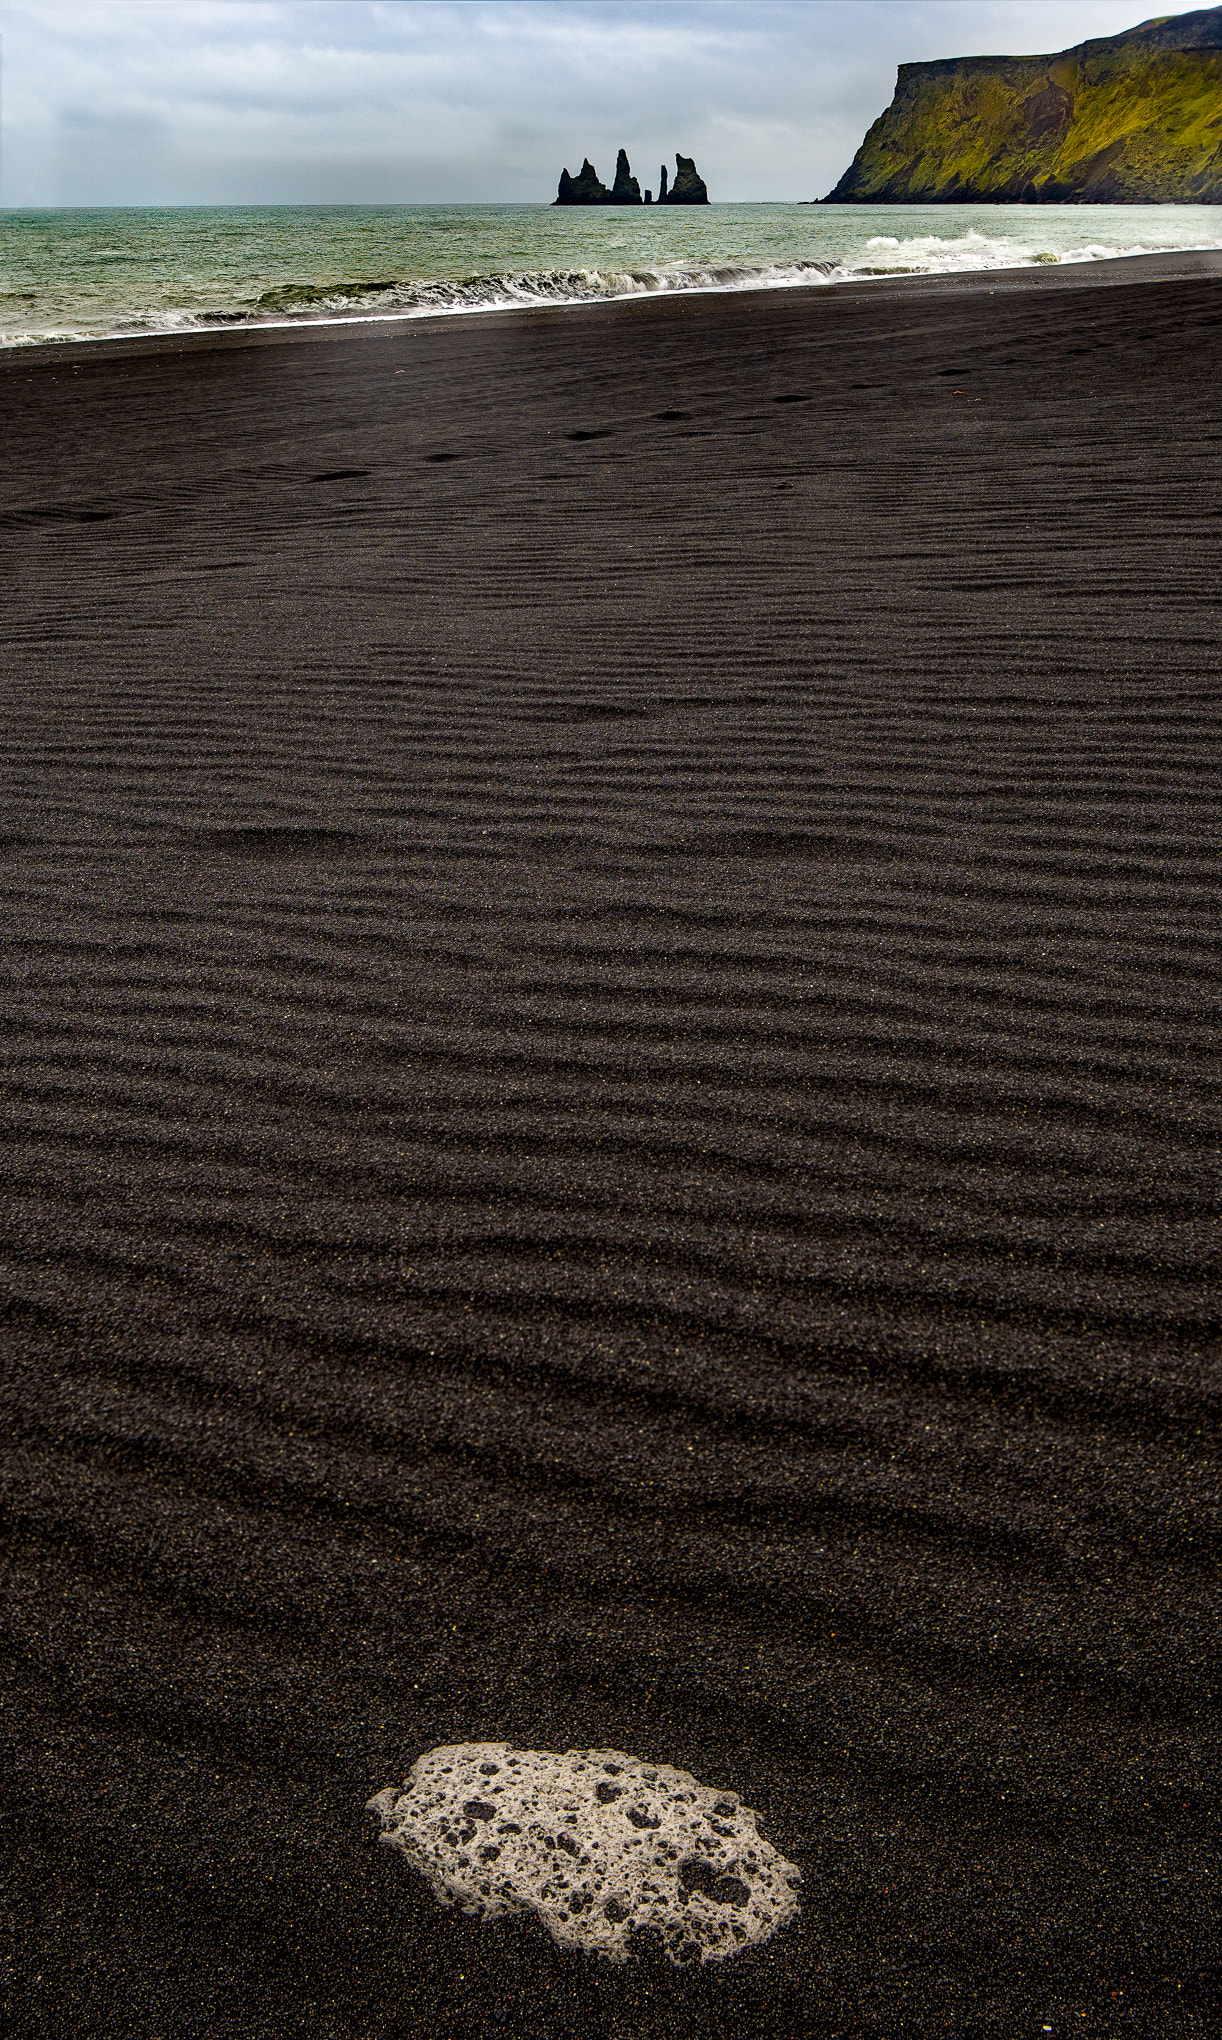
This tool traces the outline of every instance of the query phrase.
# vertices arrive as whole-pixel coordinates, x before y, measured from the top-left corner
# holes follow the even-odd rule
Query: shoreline
[[[1200,248],[947,273],[895,272],[830,281],[720,287],[708,286],[562,302],[391,313],[362,312],[317,318],[309,317],[140,334],[0,344],[0,370],[11,357],[22,360],[99,351],[180,352],[192,346],[198,351],[225,344],[237,346],[281,343],[288,336],[334,338],[338,330],[353,329],[376,336],[390,330],[483,321],[560,316],[722,298],[770,299],[809,292],[878,292],[880,287],[918,292],[1074,287],[1144,281],[1174,282],[1222,273],[1222,248]]]

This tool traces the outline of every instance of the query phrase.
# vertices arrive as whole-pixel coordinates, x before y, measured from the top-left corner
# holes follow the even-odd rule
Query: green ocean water
[[[1073,262],[1158,250],[1222,246],[1222,207],[1018,206],[878,207],[724,204],[705,207],[560,208],[537,205],[120,208],[0,211],[0,345],[196,329],[214,324],[413,316],[676,291],[822,285],[861,275],[1003,268],[1039,261]]]

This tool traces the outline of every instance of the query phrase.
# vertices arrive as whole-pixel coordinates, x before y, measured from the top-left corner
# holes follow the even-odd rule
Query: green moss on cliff
[[[870,130],[853,164],[826,202],[1065,201],[1102,202],[1222,202],[1222,7],[1144,24],[1124,36],[1093,41],[1053,57],[971,58],[901,66],[893,103]]]

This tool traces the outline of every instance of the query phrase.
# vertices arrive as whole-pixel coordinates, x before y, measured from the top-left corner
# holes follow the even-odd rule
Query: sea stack
[[[1054,56],[961,58],[900,65],[893,102],[868,131],[856,158],[824,203],[926,204],[944,202],[1221,203],[1222,192],[1222,6],[1149,21],[1121,35],[1091,40]]]
[[[566,168],[562,170],[557,197],[553,203],[557,205],[588,205],[610,203],[611,195],[599,179],[595,169],[587,156],[577,177],[571,177]]]
[[[657,200],[647,192],[643,200],[639,183],[632,173],[626,150],[622,148],[618,152],[614,185],[609,191],[587,156],[577,177],[571,176],[567,169],[562,170],[555,205],[709,204],[707,187],[697,172],[693,159],[676,154],[676,176],[673,185],[669,185],[666,165],[662,165]]]
[[[641,190],[638,180],[632,175],[628,158],[625,150],[621,148],[618,153],[615,180],[610,197],[610,203],[618,205],[638,205],[642,203]]]
[[[578,177],[571,177],[566,168],[561,173],[555,205],[639,205],[643,202],[639,182],[632,174],[626,151],[622,147],[618,152],[614,185],[610,191],[601,181],[592,163],[586,158]]]
[[[706,184],[697,173],[694,160],[676,153],[676,178],[669,191],[661,193],[660,202],[671,204],[709,204]]]

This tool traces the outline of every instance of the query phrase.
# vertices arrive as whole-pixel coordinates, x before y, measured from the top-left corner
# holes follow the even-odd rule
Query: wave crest
[[[959,234],[879,232],[858,241],[855,249],[817,256],[693,258],[637,267],[592,266],[557,269],[507,270],[455,278],[373,277],[278,283],[262,290],[252,278],[249,296],[238,290],[228,304],[127,307],[107,324],[22,320],[19,330],[0,331],[0,347],[234,327],[419,318],[459,313],[551,307],[670,294],[781,289],[901,276],[1023,268],[1043,264],[1074,264],[1153,252],[1163,242],[1122,246],[1083,240],[1054,252],[1028,236],[1025,219],[1022,234],[992,234],[973,227]],[[1193,246],[1211,247],[1219,244],[1205,236]],[[36,294],[27,293],[31,315]]]
[[[827,280],[840,268],[833,260],[809,260],[784,265],[735,262],[686,264],[624,270],[597,268],[493,274],[459,279],[414,279],[278,286],[260,295],[249,316],[317,317],[321,313],[334,315],[377,313],[403,315],[577,303],[671,292],[753,288]]]

